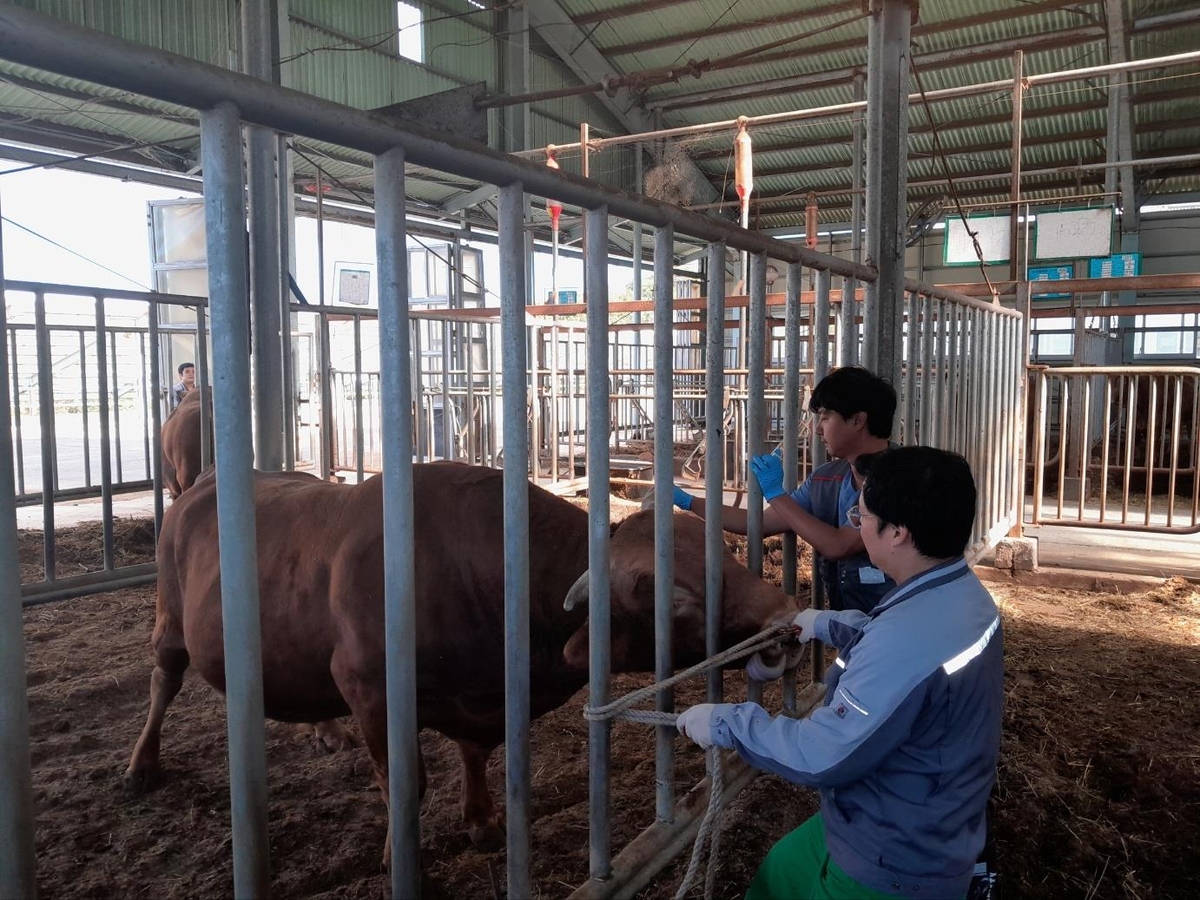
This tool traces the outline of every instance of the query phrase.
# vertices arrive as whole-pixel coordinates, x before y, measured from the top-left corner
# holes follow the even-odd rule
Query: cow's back
[[[160,439],[162,460],[163,480],[172,499],[177,499],[185,491],[192,487],[202,470],[201,401],[202,391],[198,389],[186,394],[162,426]],[[209,410],[211,423],[211,400]],[[203,396],[209,396],[206,390]],[[212,446],[210,433],[210,451]]]

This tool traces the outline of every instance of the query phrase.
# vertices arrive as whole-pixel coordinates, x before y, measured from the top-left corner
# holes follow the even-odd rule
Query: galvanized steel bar
[[[791,263],[787,270],[785,293],[785,337],[783,454],[784,488],[790,493],[798,487],[800,411],[800,346],[802,269],[798,263]],[[783,579],[783,591],[791,596],[797,596],[797,536],[794,531],[786,530],[782,533]],[[794,678],[792,684],[792,699],[794,703]]]
[[[449,318],[442,321],[442,369],[441,390],[442,412],[442,459],[451,460],[455,458],[454,449],[454,418],[452,412],[450,394],[451,362],[451,324]]]
[[[87,384],[86,332],[81,329],[79,333],[80,391],[82,414],[81,419],[83,446],[84,484],[90,487],[92,483],[90,451],[90,433],[88,393]]]
[[[149,402],[156,403],[158,398],[150,398],[147,381],[148,375],[147,371],[149,367],[147,363],[146,333],[139,333],[139,346],[141,358],[141,373],[140,373],[143,403]],[[147,420],[145,406],[143,406],[142,415],[143,452],[145,465],[144,474],[147,481],[152,479],[150,424]]]
[[[823,334],[818,326],[819,316],[818,306],[825,309],[824,321],[828,321],[830,279],[829,273],[818,270],[815,295],[815,301],[809,332],[812,343],[813,382],[815,387],[828,373],[829,363],[827,341],[820,339],[827,336],[827,327]],[[827,587],[824,582],[823,572],[819,556],[813,546],[812,557],[810,600],[812,608],[827,609]],[[823,679],[825,661],[824,644],[811,644],[811,676],[814,683]],[[816,437],[814,429],[810,450],[812,470],[826,462],[826,451],[824,443]]]
[[[160,533],[163,513],[161,432],[162,428],[162,415],[160,369],[161,362],[158,305],[152,301],[148,304],[148,322],[150,349],[150,409],[153,440],[152,479],[153,483],[155,536]],[[84,409],[86,421],[86,393],[85,395]],[[83,361],[83,356],[81,352],[81,366]],[[85,440],[85,455],[87,449]]]
[[[527,374],[527,334],[525,323],[527,253],[523,227],[524,193],[520,183],[500,188],[498,214],[500,240],[502,359],[504,410],[504,452],[505,666],[505,734],[508,892],[513,896],[531,896],[529,791],[530,769],[529,502],[529,438],[526,412]]]
[[[921,296],[919,321],[921,330],[921,344],[919,364],[920,380],[919,430],[917,434],[920,442],[926,445],[934,445],[931,439],[933,398],[933,342],[935,327],[933,319],[933,300],[927,296]]]
[[[121,443],[121,429],[120,425],[121,409],[118,376],[120,358],[117,352],[116,343],[116,330],[108,332],[112,362],[111,370],[112,412],[112,435],[114,443],[116,478],[118,482],[124,481],[123,472],[123,455]],[[57,464],[55,460],[55,469]]]
[[[109,424],[110,396],[107,386],[107,339],[104,298],[98,295],[95,299],[96,331],[96,342],[100,439],[102,538],[103,567],[107,570],[113,568],[114,547],[113,535],[112,462]]]
[[[36,353],[38,378],[39,416],[43,520],[43,554],[44,576],[47,581],[53,581],[56,576],[55,545],[55,476],[56,458],[55,421],[53,382],[53,369],[44,293],[36,292],[34,300]]]
[[[9,343],[9,357],[11,364],[11,386],[14,445],[18,493],[23,496],[26,491],[25,487],[24,464],[24,446],[21,421],[21,399],[19,387],[18,357],[17,348],[17,333],[15,329],[8,333]],[[101,393],[103,393],[103,385],[101,381]]]
[[[354,383],[355,391],[354,402],[355,406],[354,425],[355,456],[356,462],[356,479],[360,484],[364,479],[364,468],[365,438],[364,415],[362,381],[363,377],[362,356],[361,325],[361,316],[355,315],[353,319],[354,355]]]
[[[724,398],[724,352],[725,246],[724,242],[713,242],[708,247],[708,271],[705,426],[705,637],[706,657],[719,652],[723,577],[724,532],[722,528],[720,508],[723,504],[724,464],[723,402]],[[723,693],[723,682],[720,670],[712,669],[707,673],[706,694],[708,702],[721,702]]]
[[[405,213],[404,152],[394,148],[375,158],[376,249],[379,278],[379,339],[381,407],[390,413],[382,417],[385,641],[389,779],[388,788],[391,840],[391,886],[393,898],[420,896],[419,763],[417,708],[415,547],[412,396]]]
[[[1145,464],[1146,476],[1144,524],[1151,525],[1155,449],[1156,445],[1156,436],[1155,432],[1157,413],[1158,380],[1156,376],[1150,374],[1147,378],[1149,385],[1148,410],[1146,428]]]
[[[412,339],[411,368],[412,400],[415,412],[415,462],[422,463],[426,461],[430,427],[427,423],[424,408],[424,392],[422,358],[423,357],[422,334],[423,320],[409,320]]]
[[[269,883],[265,735],[254,494],[246,250],[244,234],[245,207],[238,109],[229,103],[201,113],[201,155],[206,182],[205,211],[209,290],[214,329],[215,388],[222,401],[217,407],[217,503],[228,726],[235,896],[266,897]]]
[[[766,341],[766,259],[761,253],[750,256],[749,277],[747,408],[747,422],[745,450],[747,497],[747,549],[748,567],[754,575],[761,577],[763,569],[763,493],[758,481],[748,470],[748,462],[755,456],[763,453],[766,427],[765,397]]]
[[[918,336],[919,325],[918,320],[918,295],[909,292],[904,297],[900,310],[902,326],[907,328],[903,363],[904,378],[903,393],[904,402],[903,409],[904,420],[903,424],[904,444],[918,444],[915,427],[916,401],[916,379]]]
[[[589,531],[589,633],[590,639],[589,704],[595,708],[608,702],[611,660],[610,655],[609,417],[608,358],[608,209],[602,206],[586,210],[585,281],[587,288],[587,463]],[[589,871],[591,878],[607,878],[611,867],[609,811],[610,721],[589,723],[589,754],[590,784],[589,799],[590,845]]]
[[[210,382],[208,366],[208,339],[207,318],[208,312],[207,307],[199,306],[196,309],[196,347],[195,360],[197,368],[197,389],[201,390],[199,424],[201,447],[201,470],[207,468],[212,462],[211,416],[212,408]]]
[[[13,399],[9,385],[9,338],[3,274],[3,247],[0,235],[0,757],[0,896],[36,900],[37,893],[24,637],[22,607],[20,602],[21,582],[15,502],[16,491],[12,453],[10,412]],[[16,360],[14,331],[12,337],[12,359]]]
[[[831,282],[830,273],[818,269],[816,273],[815,298],[811,323],[811,333],[813,337],[813,356],[814,384],[819,382],[829,374],[830,362],[829,326]]]
[[[672,304],[674,231],[669,225],[655,231],[654,284],[654,486],[655,508],[655,593],[654,620],[656,681],[666,680],[673,673],[674,540],[674,507],[668,500],[674,488],[673,395],[673,315]],[[673,726],[658,726],[656,730],[656,819],[661,822],[671,822],[674,816],[674,745],[676,732]],[[656,693],[656,709],[661,712],[674,712],[674,690],[667,688]]]

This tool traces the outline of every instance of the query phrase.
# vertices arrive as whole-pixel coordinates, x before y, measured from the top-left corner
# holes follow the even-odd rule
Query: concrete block
[[[996,546],[994,564],[996,568],[1018,572],[1022,571],[1027,572],[1036,571],[1038,567],[1037,542],[1036,538],[1004,538]]]

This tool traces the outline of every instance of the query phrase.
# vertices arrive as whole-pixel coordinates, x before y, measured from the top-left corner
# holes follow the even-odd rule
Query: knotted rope
[[[771,627],[666,679],[628,693],[600,707],[585,706],[583,713],[588,722],[615,719],[659,726],[675,726],[678,714],[630,708],[652,697],[658,692],[711,669],[750,655],[775,643],[784,637],[799,634],[799,626],[787,624]],[[696,877],[705,842],[709,843],[709,856],[706,868],[704,898],[711,900],[715,884],[723,808],[724,779],[720,748],[714,746],[707,749],[706,760],[710,784],[709,802],[696,837],[687,869],[673,900],[682,900],[691,889]]]

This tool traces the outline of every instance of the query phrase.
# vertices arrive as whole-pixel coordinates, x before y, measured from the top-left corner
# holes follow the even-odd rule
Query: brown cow
[[[192,486],[201,472],[201,438],[200,429],[201,407],[200,401],[201,391],[197,389],[185,394],[183,399],[163,424],[161,434],[162,480],[172,500],[178,499],[182,493]],[[208,408],[209,422],[210,461],[213,457],[212,448],[212,408],[210,399]]]
[[[334,485],[301,473],[255,473],[265,709],[269,717],[285,721],[314,722],[352,713],[358,721],[386,803],[388,770],[384,671],[382,479],[372,478],[358,485]],[[504,581],[502,472],[454,463],[415,465],[418,721],[457,742],[462,758],[462,814],[478,847],[496,843],[503,829],[486,784],[487,755],[504,740]],[[159,744],[164,711],[180,688],[189,661],[219,691],[225,686],[219,577],[215,479],[206,473],[165,515],[158,553],[159,570],[150,712],[125,776],[133,788],[149,785],[160,775]],[[531,716],[558,708],[587,681],[588,645],[585,579],[588,556],[588,514],[583,510],[533,485],[529,486]],[[612,671],[653,671],[653,512],[644,510],[614,527],[612,541]],[[689,665],[704,657],[704,522],[680,513],[676,518],[675,663]],[[727,645],[755,634],[770,623],[789,621],[797,611],[794,600],[753,576],[725,552],[722,641]]]

